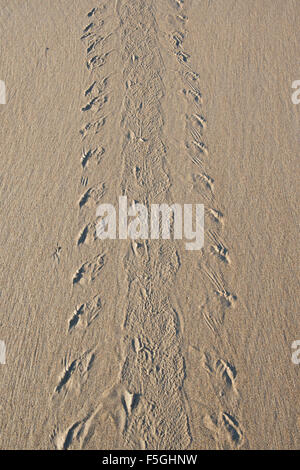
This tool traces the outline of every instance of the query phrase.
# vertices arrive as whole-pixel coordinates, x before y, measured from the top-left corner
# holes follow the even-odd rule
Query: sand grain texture
[[[298,264],[298,196],[300,109],[291,103],[291,83],[299,78],[299,2],[295,0],[82,0],[0,1],[1,58],[0,77],[7,87],[7,104],[1,105],[0,242],[0,339],[6,343],[6,365],[0,365],[0,449],[299,449],[299,366],[292,363],[291,343],[299,338]],[[205,245],[201,251],[187,251],[183,240],[99,240],[96,235],[96,207],[101,203],[117,204],[120,195],[150,208],[151,203],[205,204]]]

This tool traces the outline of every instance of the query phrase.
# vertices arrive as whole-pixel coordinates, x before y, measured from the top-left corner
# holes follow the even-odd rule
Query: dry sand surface
[[[292,342],[300,339],[298,266],[300,105],[292,104],[292,82],[300,78],[300,0],[0,0],[1,57],[0,78],[6,85],[6,104],[0,106],[1,175],[0,180],[0,340],[6,344],[6,364],[0,364],[0,448],[8,449],[297,449],[300,443],[299,364],[292,363]],[[205,241],[202,250],[186,250],[184,240],[100,240],[96,235],[96,208],[103,203],[117,204],[120,195],[147,206],[154,203],[205,204]]]

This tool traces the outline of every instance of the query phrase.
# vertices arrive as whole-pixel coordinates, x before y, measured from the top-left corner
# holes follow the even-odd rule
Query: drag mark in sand
[[[121,375],[121,381],[130,400],[126,402],[126,419],[124,423],[123,434],[126,447],[148,449],[186,449],[191,441],[187,414],[182,390],[185,374],[185,367],[181,349],[181,335],[178,315],[171,305],[169,293],[180,265],[179,256],[173,244],[168,241],[161,242],[142,240],[131,242],[124,260],[124,264],[128,285],[124,327],[125,333],[123,353],[124,359]],[[122,155],[123,165],[121,180],[121,192],[131,200],[143,203],[147,207],[160,197],[164,199],[170,183],[165,163],[167,151],[162,138],[163,121],[160,102],[164,95],[164,85],[162,79],[164,65],[160,52],[155,15],[155,4],[148,0],[119,0],[117,4],[117,12],[120,19],[124,88],[125,93],[122,110],[121,125],[124,135]]]

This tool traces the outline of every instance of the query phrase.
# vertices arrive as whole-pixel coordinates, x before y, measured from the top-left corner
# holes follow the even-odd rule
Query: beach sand
[[[6,364],[0,364],[0,449],[298,449],[300,442],[299,364],[292,363],[292,342],[300,340],[298,266],[300,105],[292,104],[292,82],[300,79],[299,19],[300,3],[295,0],[53,0],[0,0],[1,57],[0,78],[6,85],[6,104],[0,105],[1,170],[0,175],[0,340],[6,344]],[[100,240],[96,233],[98,204],[117,204],[120,196],[145,204],[205,204],[205,238],[202,250],[185,250],[185,240]]]

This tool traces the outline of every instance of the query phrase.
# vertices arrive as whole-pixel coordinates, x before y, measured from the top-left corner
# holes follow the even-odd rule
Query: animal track
[[[237,374],[236,370],[234,366],[228,362],[221,359],[214,359],[207,353],[203,356],[202,365],[209,374],[211,378],[214,387],[219,397],[223,397],[228,391],[232,390],[236,396],[238,395],[236,387],[236,378]]]
[[[198,106],[202,104],[202,96],[200,92],[201,91],[197,91],[194,89],[189,89],[183,88],[182,91],[183,94],[190,103],[190,101],[194,104]]]
[[[178,318],[168,299],[169,290],[180,267],[180,257],[172,243],[131,242],[124,260],[128,287],[124,328],[126,332],[124,343],[124,360],[121,376],[122,383],[127,391],[122,396],[125,418],[123,430],[125,445],[135,448],[186,448],[190,441],[187,417],[184,407],[184,398],[181,390],[184,377],[184,365],[179,346],[180,331]],[[164,66],[160,52],[155,15],[152,3],[147,0],[119,0],[118,11],[121,27],[121,53],[124,64],[125,95],[122,108],[121,126],[124,132],[124,139],[122,155],[123,165],[121,191],[134,201],[154,200],[161,194],[166,192],[171,185],[165,163],[167,148],[163,141],[163,131],[164,122],[161,106],[161,100],[165,92],[161,71]],[[183,62],[189,59],[187,54],[177,50],[179,60]],[[180,34],[172,40],[180,44]],[[162,422],[164,429],[160,431]],[[172,413],[167,412],[171,407]]]
[[[204,423],[206,426],[212,433],[215,439],[217,447],[224,450],[229,449],[234,449],[240,447],[243,441],[243,433],[237,420],[233,416],[226,412],[220,412],[219,416],[209,415],[205,416]]]
[[[70,379],[76,368],[77,361],[75,359],[68,367],[66,361],[65,364],[65,370],[62,377],[59,382],[55,390],[56,393],[60,393],[63,388],[68,382]]]
[[[81,179],[81,185],[83,186],[87,186],[88,182],[88,177],[86,177],[82,176]]]
[[[58,243],[52,255],[53,259],[57,262],[58,265],[60,261],[60,256],[62,248]]]
[[[90,301],[76,308],[69,322],[68,329],[68,333],[79,326],[86,328],[90,326],[93,321],[98,317],[102,308],[102,304],[101,299],[99,295],[97,295]]]
[[[122,349],[122,367],[118,386],[101,395],[93,406],[88,405],[89,413],[71,420],[65,430],[55,429],[51,437],[57,449],[81,448],[92,428],[92,423],[97,414],[108,415],[119,426],[126,448],[187,448],[191,440],[185,397],[182,391],[185,377],[185,367],[181,344],[180,316],[172,306],[170,291],[182,262],[174,244],[132,241],[124,258],[127,288]],[[156,9],[149,0],[119,0],[114,13],[119,21],[118,38],[121,49],[118,55],[124,66],[122,75],[124,97],[120,114],[120,130],[123,134],[121,154],[122,161],[121,192],[136,201],[150,201],[167,192],[171,184],[167,166],[168,142],[164,143],[164,118],[160,103],[166,94],[164,66],[156,20]],[[110,42],[113,33],[106,28],[106,22],[101,14],[109,5],[101,4],[88,12],[88,22],[81,35],[86,51],[86,73],[91,75],[80,107],[83,123],[80,132],[83,147],[78,163],[82,170],[81,185],[86,187],[78,202],[80,221],[89,213],[85,209],[99,204],[106,191],[106,185],[102,182],[92,187],[87,186],[95,175],[96,165],[102,161],[105,148],[99,147],[114,98],[105,69],[113,58],[114,49]],[[179,69],[182,93],[186,108],[186,118],[180,143],[185,145],[186,160],[193,169],[192,189],[204,194],[210,204],[215,204],[214,181],[205,168],[208,152],[203,133],[207,124],[202,112],[202,96],[199,84],[199,75],[192,68],[192,57],[184,48],[187,19],[184,0],[172,0],[171,4],[175,11],[172,31],[165,34],[169,50],[172,46],[174,68]],[[67,393],[76,391],[79,398],[81,387],[87,380],[96,357],[94,352],[87,351],[79,357],[65,359],[62,372],[54,392],[54,397],[61,405]],[[243,441],[243,433],[238,422],[222,402],[222,410],[218,416],[208,415],[205,419],[218,445],[224,448],[239,448]],[[66,327],[70,344],[76,344],[77,339],[95,332],[93,329],[86,330],[102,313],[101,297],[97,295],[87,302],[78,304],[68,321]],[[232,364],[218,357],[214,358],[207,356],[204,363],[215,391],[236,396],[236,370]],[[106,253],[101,253],[79,266],[72,279],[72,286],[89,285],[98,279],[106,262]],[[211,243],[211,253],[228,266],[230,262],[228,251],[218,231],[223,225],[223,214],[215,208],[206,208],[206,214],[218,225],[207,232]],[[237,297],[228,291],[222,276],[201,265],[203,272],[224,304],[230,308]],[[96,239],[96,222],[91,222],[83,227],[76,240],[79,256],[88,250],[83,245]],[[221,326],[207,317],[212,331]],[[87,291],[73,291],[76,297]],[[211,256],[211,263],[218,264]]]
[[[215,222],[218,224],[224,225],[223,224],[224,220],[224,216],[221,211],[218,210],[213,208],[206,208],[205,211],[208,216]]]
[[[191,119],[195,124],[199,126],[203,129],[206,129],[206,121],[204,117],[196,113],[194,113],[193,115],[192,113]]]
[[[81,209],[83,206],[88,205],[91,201],[96,205],[98,204],[104,195],[106,190],[105,183],[100,183],[94,187],[88,189],[81,197],[79,201],[79,208]]]
[[[95,354],[90,351],[86,351],[82,356],[68,364],[68,359],[64,357],[63,364],[64,370],[58,383],[54,391],[54,395],[60,394],[64,390],[66,394],[70,388],[77,388],[78,392],[82,383],[84,383],[91,368],[94,362],[95,358]]]
[[[220,238],[215,231],[208,230],[208,236],[213,244],[211,247],[212,253],[216,255],[221,261],[227,264],[230,264],[230,260],[228,252],[228,250],[224,245]]]
[[[94,56],[90,59],[88,59],[87,64],[87,68],[92,71],[96,69],[97,68],[102,67],[106,64],[107,60],[107,59],[112,52],[113,51],[108,51],[110,52],[103,53],[103,54],[99,56],[99,55]]]
[[[84,284],[93,282],[100,274],[105,262],[105,254],[99,254],[90,262],[84,263],[76,272],[73,277],[73,282],[72,280],[73,286],[79,284]]]
[[[102,129],[105,125],[107,118],[107,116],[101,116],[97,121],[91,122],[90,122],[83,127],[80,131],[80,133],[82,137],[83,141],[90,133],[94,133],[92,134],[97,135]]]
[[[85,189],[78,202],[80,220],[85,219],[87,213],[85,209],[98,204],[106,192],[106,185],[102,182],[87,188],[89,181],[96,172],[98,164],[102,162],[105,149],[99,142],[99,134],[104,128],[108,118],[105,110],[111,107],[111,92],[109,88],[111,73],[100,77],[114,50],[107,45],[114,33],[111,29],[107,31],[106,19],[100,16],[107,10],[107,5],[103,3],[88,12],[88,23],[85,27],[81,36],[86,48],[86,64],[90,78],[89,85],[83,92],[84,97],[81,106],[81,117],[86,119],[82,124],[80,132],[83,147],[81,151],[80,163],[82,171],[80,183]],[[63,410],[63,416],[71,416],[81,400],[81,396],[96,358],[96,353],[89,349],[76,357],[66,356],[63,361],[63,368],[52,396],[55,412],[59,417]],[[68,350],[78,350],[82,344],[91,339],[91,335],[95,333],[92,329],[87,330],[99,318],[103,305],[100,295],[96,295],[88,301],[77,306],[67,322],[67,330]],[[93,397],[87,396],[83,398],[89,402],[84,404],[83,409],[93,410],[84,416],[73,420],[71,425],[63,430],[56,426],[51,436],[55,448],[65,450],[72,448],[82,448],[91,431],[90,427],[96,415],[101,408],[101,404],[95,407],[92,401]],[[87,286],[97,280],[106,261],[106,253],[100,253],[80,266],[72,277],[72,287],[83,285]],[[96,238],[96,223],[91,222],[83,228],[78,237],[77,242],[78,247]],[[76,298],[87,293],[85,290],[76,292]],[[53,256],[59,260],[59,250]]]
[[[101,164],[100,163],[105,152],[105,151],[104,147],[98,147],[100,148],[90,149],[88,151],[82,150],[81,163],[82,167],[85,168],[88,164],[91,159],[95,160],[97,164]]]
[[[82,112],[84,112],[92,110],[96,113],[100,111],[108,101],[108,95],[103,95],[105,96],[99,96],[92,99],[83,107],[81,108]]]
[[[50,437],[54,444],[56,449],[59,450],[68,450],[72,443],[73,442],[74,434],[76,430],[80,424],[79,420],[72,425],[64,432],[60,432],[58,428],[55,428],[53,432]]]
[[[232,294],[226,289],[223,281],[222,278],[215,273],[211,271],[208,267],[202,266],[202,270],[203,272],[207,277],[210,281],[214,288],[217,295],[223,300],[224,300],[226,306],[230,307],[237,299],[236,295]]]
[[[204,173],[199,173],[197,174],[193,174],[192,177],[192,186],[193,190],[194,190],[200,194],[207,200],[211,200],[214,196],[213,191],[213,185],[214,181],[211,177]]]
[[[97,223],[96,221],[94,222],[89,224],[84,227],[79,234],[77,241],[77,246],[80,246],[84,244],[89,244],[97,240],[97,233],[96,226],[97,228]]]

